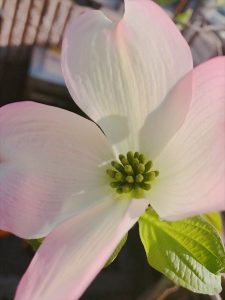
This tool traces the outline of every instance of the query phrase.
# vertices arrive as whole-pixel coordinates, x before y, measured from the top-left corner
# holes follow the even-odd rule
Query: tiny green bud
[[[124,168],[125,172],[129,175],[133,175],[134,171],[133,173],[133,167],[132,169],[131,165],[126,165]]]
[[[139,152],[135,152],[134,154],[134,158],[137,158],[138,160],[139,156]]]
[[[124,167],[122,165],[115,161],[112,161],[111,164],[115,169],[123,173],[124,171]]]
[[[160,173],[157,169],[156,171],[153,172],[155,172],[155,176],[158,177]]]
[[[112,188],[116,188],[121,186],[121,183],[119,182],[111,182],[110,185]]]
[[[140,187],[145,190],[147,190],[147,191],[151,189],[151,185],[143,182],[141,184],[140,182]]]
[[[119,156],[120,161],[125,158],[125,156],[121,154]]]
[[[123,178],[123,175],[121,173],[117,172],[116,173],[114,178],[119,181],[120,180],[124,179]]]
[[[142,182],[144,178],[143,175],[139,174],[137,176],[136,174],[135,180],[137,183],[141,183]]]
[[[128,185],[124,185],[122,188],[123,192],[126,193],[130,192],[132,188],[130,188],[132,187]]]
[[[145,165],[145,172],[147,172],[151,169],[152,165],[152,161],[148,161]]]
[[[155,179],[156,175],[155,176],[155,171],[151,171],[151,172],[144,174],[144,180],[147,181],[151,181]]]
[[[143,164],[145,160],[145,158],[143,154],[140,154],[139,157],[139,162]]]
[[[139,165],[139,161],[136,157],[133,161],[133,165]]]
[[[117,172],[111,169],[107,169],[106,172],[111,178],[114,178]]]
[[[144,177],[144,181],[150,181],[151,173],[150,175],[150,171],[149,173],[146,173],[142,176]]]
[[[121,162],[124,166],[128,164],[129,164],[129,163],[127,159],[124,155],[119,155],[119,158]]]
[[[143,173],[145,172],[145,165],[141,163],[142,164],[139,164],[137,168],[138,172],[142,174]]]
[[[134,159],[133,154],[133,152],[129,151],[127,154],[127,158],[130,164],[132,165]]]
[[[149,180],[151,181],[155,179],[156,175],[155,177],[155,172],[153,170],[151,173],[150,171],[150,176]]]
[[[134,181],[134,180],[133,176],[130,175],[126,177],[126,181],[129,183],[133,183]]]

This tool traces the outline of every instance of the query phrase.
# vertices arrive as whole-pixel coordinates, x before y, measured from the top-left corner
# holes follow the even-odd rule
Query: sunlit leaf
[[[202,217],[198,217],[190,218],[179,221],[171,222],[161,221],[153,210],[149,209],[139,220],[139,224],[140,236],[145,249],[148,261],[150,265],[162,273],[177,284],[187,288],[195,292],[206,294],[215,294],[221,292],[221,278],[220,273],[225,271],[225,251],[221,240],[217,232],[213,226]]]

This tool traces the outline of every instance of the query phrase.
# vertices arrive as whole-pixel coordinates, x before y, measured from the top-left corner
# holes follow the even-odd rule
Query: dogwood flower
[[[215,58],[193,69],[191,52],[187,44],[169,17],[153,1],[135,0],[126,0],[124,17],[116,24],[99,11],[89,11],[71,22],[64,38],[62,56],[62,69],[67,86],[74,100],[97,124],[65,110],[31,102],[24,102],[7,105],[0,109],[0,228],[24,238],[36,238],[48,235],[34,257],[17,290],[16,300],[47,300],[78,299],[104,265],[118,243],[144,212],[148,205],[152,206],[162,219],[173,220],[202,213],[208,211],[225,209],[224,189],[225,149],[224,127],[225,85],[225,57]]]

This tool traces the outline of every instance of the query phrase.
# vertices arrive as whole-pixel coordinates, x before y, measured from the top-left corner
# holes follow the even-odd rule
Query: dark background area
[[[104,7],[114,15],[121,15],[123,10],[122,1],[101,1],[81,0],[77,1],[63,0],[0,0],[0,107],[7,104],[17,101],[31,100],[63,108],[85,116],[71,98],[64,84],[60,69],[60,50],[62,38],[67,22],[73,14],[78,15],[89,7],[96,9]],[[83,300],[106,300],[182,299],[218,299],[213,297],[194,294],[184,289],[173,287],[173,283],[163,277],[159,273],[148,266],[144,251],[139,239],[138,228],[136,227],[131,230],[127,243],[114,263],[102,271],[83,296]],[[170,12],[171,16],[178,24],[191,47],[195,65],[215,56],[225,53],[225,3],[220,6],[216,6],[217,1],[170,1],[171,5],[165,7]],[[34,252],[27,242],[14,236],[0,231],[0,300],[12,300],[18,283],[33,256]],[[187,20],[183,17],[185,13]],[[221,296],[224,300],[225,296]]]

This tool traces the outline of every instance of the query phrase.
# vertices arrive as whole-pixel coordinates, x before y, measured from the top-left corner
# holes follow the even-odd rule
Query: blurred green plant
[[[172,4],[180,1],[178,0],[156,0],[154,1],[161,5],[167,5]]]
[[[193,10],[191,9],[187,9],[187,10],[183,12],[176,15],[175,17],[175,21],[177,24],[180,30],[184,30],[184,29],[188,24],[192,16],[193,12]]]

